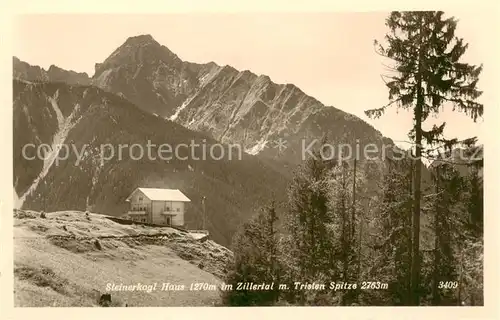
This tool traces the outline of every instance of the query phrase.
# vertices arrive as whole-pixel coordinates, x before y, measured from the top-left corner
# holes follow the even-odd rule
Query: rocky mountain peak
[[[66,82],[70,84],[75,84],[90,85],[91,81],[87,73],[83,72],[80,73],[72,70],[66,70],[59,67],[55,65],[51,65],[47,71],[48,76],[51,81],[59,81]]]
[[[33,66],[19,59],[18,57],[14,56],[13,59],[13,78],[18,79],[30,81],[48,81],[48,76],[45,70],[39,66]]]
[[[53,64],[52,64],[47,71],[48,72],[53,72],[62,70],[64,70],[60,68]]]
[[[142,34],[144,35],[139,35],[130,37],[126,40],[125,44],[132,44],[130,45],[137,44],[145,44],[150,43],[154,44],[154,43],[158,44],[158,42],[149,34]]]
[[[119,47],[102,63],[97,63],[95,66],[95,73],[94,78],[99,78],[104,71],[124,67],[135,67],[141,65],[156,65],[163,64],[177,68],[182,62],[177,55],[164,46],[160,45],[151,35],[147,34],[130,37]]]

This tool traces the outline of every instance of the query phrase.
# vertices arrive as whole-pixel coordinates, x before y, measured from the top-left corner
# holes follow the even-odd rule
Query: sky
[[[381,57],[374,51],[373,40],[382,40],[387,31],[385,23],[388,12],[345,13],[333,12],[329,13],[262,13],[206,14],[186,13],[153,15],[67,14],[24,15],[15,18],[13,55],[33,65],[38,65],[46,69],[52,64],[68,69],[93,75],[95,63],[102,62],[129,37],[142,34],[151,34],[155,40],[167,47],[185,61],[204,63],[213,61],[220,65],[230,65],[240,70],[249,70],[255,73],[268,75],[275,83],[292,83],[324,104],[335,107],[358,116],[404,147],[408,131],[412,125],[411,114],[405,111],[391,111],[378,120],[369,119],[364,115],[365,110],[384,106],[388,101],[388,93],[380,75],[385,73]],[[478,102],[484,103],[486,115],[497,99],[494,86],[497,49],[491,38],[489,13],[468,11],[446,13],[459,19],[456,35],[465,39],[470,48],[464,56],[465,63],[483,64],[484,70],[480,78],[479,89],[485,92]],[[484,124],[482,119],[475,123],[463,114],[446,110],[436,119],[429,119],[425,124],[426,128],[436,123],[447,122],[446,136],[462,138],[478,136],[481,142],[484,132]]]

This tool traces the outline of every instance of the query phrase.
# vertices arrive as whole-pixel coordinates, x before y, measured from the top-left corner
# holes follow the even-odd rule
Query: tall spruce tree
[[[445,139],[443,135],[445,123],[425,131],[422,124],[433,114],[439,113],[444,105],[451,105],[453,110],[458,110],[465,113],[475,121],[483,114],[483,106],[475,100],[482,94],[476,87],[483,66],[475,66],[460,61],[468,46],[462,39],[455,36],[457,20],[453,18],[445,18],[443,11],[391,12],[391,13],[385,22],[390,31],[385,38],[386,45],[375,42],[378,51],[381,55],[390,59],[394,64],[392,68],[393,74],[386,76],[390,102],[383,107],[366,111],[367,116],[375,118],[380,117],[390,107],[395,105],[399,108],[412,109],[414,123],[409,133],[409,137],[415,143],[415,175],[413,191],[412,244],[412,264],[411,275],[412,305],[420,305],[420,251],[419,244],[420,234],[422,155],[426,152],[423,143],[430,145],[438,143],[451,144],[457,139]]]
[[[396,160],[387,158],[387,171],[383,179],[381,187],[381,200],[379,204],[377,220],[378,224],[378,239],[374,239],[374,246],[377,258],[374,267],[374,273],[370,276],[389,283],[388,297],[382,298],[381,303],[401,305],[407,305],[411,303],[410,288],[410,273],[411,261],[408,246],[411,241],[411,223],[412,199],[410,191],[412,182],[412,163],[411,159]]]
[[[464,239],[462,235],[464,228],[461,222],[465,211],[463,199],[464,182],[458,171],[450,163],[440,163],[432,167],[432,172],[435,189],[435,193],[430,195],[433,203],[434,211],[434,218],[433,225],[435,242],[434,240],[432,271],[432,305],[451,305],[456,304],[456,298],[452,290],[443,290],[441,283],[449,281],[459,281],[460,257],[462,253],[461,243]]]
[[[464,150],[463,155],[466,160],[468,170],[464,178],[465,190],[463,200],[466,206],[464,215],[462,218],[462,232],[461,251],[460,272],[460,293],[459,302],[471,305],[479,305],[483,304],[483,217],[483,145],[476,145],[477,141],[474,138]]]
[[[315,151],[296,172],[289,190],[286,228],[289,234],[288,248],[289,266],[288,270],[291,274],[287,277],[293,281],[303,282],[326,281],[336,276],[337,270],[335,262],[334,234],[332,229],[333,217],[329,203],[330,199],[328,182],[327,178],[333,162],[322,158],[319,152]],[[316,303],[315,301],[323,292],[301,291],[295,293],[294,302],[303,305]]]
[[[359,214],[356,214],[362,206],[362,199],[359,195],[364,186],[362,173],[356,171],[357,160],[354,160],[352,168],[347,161],[338,162],[329,172],[328,177],[328,187],[330,195],[330,205],[333,219],[331,225],[334,231],[334,247],[336,259],[340,262],[341,275],[340,279],[345,282],[353,282],[358,280],[359,269],[357,267],[359,263],[359,237],[356,232],[360,225]],[[351,290],[347,290],[342,293],[340,304],[347,305],[355,302],[358,298],[359,291]]]
[[[271,201],[271,204],[261,209],[259,213],[246,223],[242,227],[236,234],[234,238],[234,260],[229,263],[226,283],[233,286],[233,290],[228,290],[223,292],[223,304],[233,306],[254,306],[273,305],[279,299],[278,283],[281,270],[277,256],[277,250],[278,242],[276,228],[277,216],[275,203]],[[263,283],[270,284],[274,282],[274,286],[272,290],[235,290],[238,282],[258,283],[259,284]]]
[[[483,147],[476,145],[475,138],[468,147],[466,147],[464,156],[468,159],[468,173],[466,179],[468,192],[465,201],[467,202],[468,218],[466,223],[468,232],[472,237],[482,240],[483,234],[483,192],[484,194],[483,185]]]

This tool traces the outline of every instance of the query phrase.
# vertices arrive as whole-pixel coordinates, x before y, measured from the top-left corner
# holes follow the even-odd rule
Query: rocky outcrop
[[[13,78],[26,81],[41,82],[64,82],[73,85],[90,85],[92,82],[91,78],[85,73],[80,73],[70,70],[69,71],[58,67],[52,64],[47,71],[39,66],[33,66],[13,56]]]

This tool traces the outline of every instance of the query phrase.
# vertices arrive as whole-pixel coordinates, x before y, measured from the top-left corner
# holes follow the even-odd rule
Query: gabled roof
[[[171,189],[149,188],[136,188],[132,194],[125,200],[129,202],[132,195],[139,190],[148,198],[153,201],[171,201],[190,202],[190,199],[183,194],[180,190],[176,189]]]

